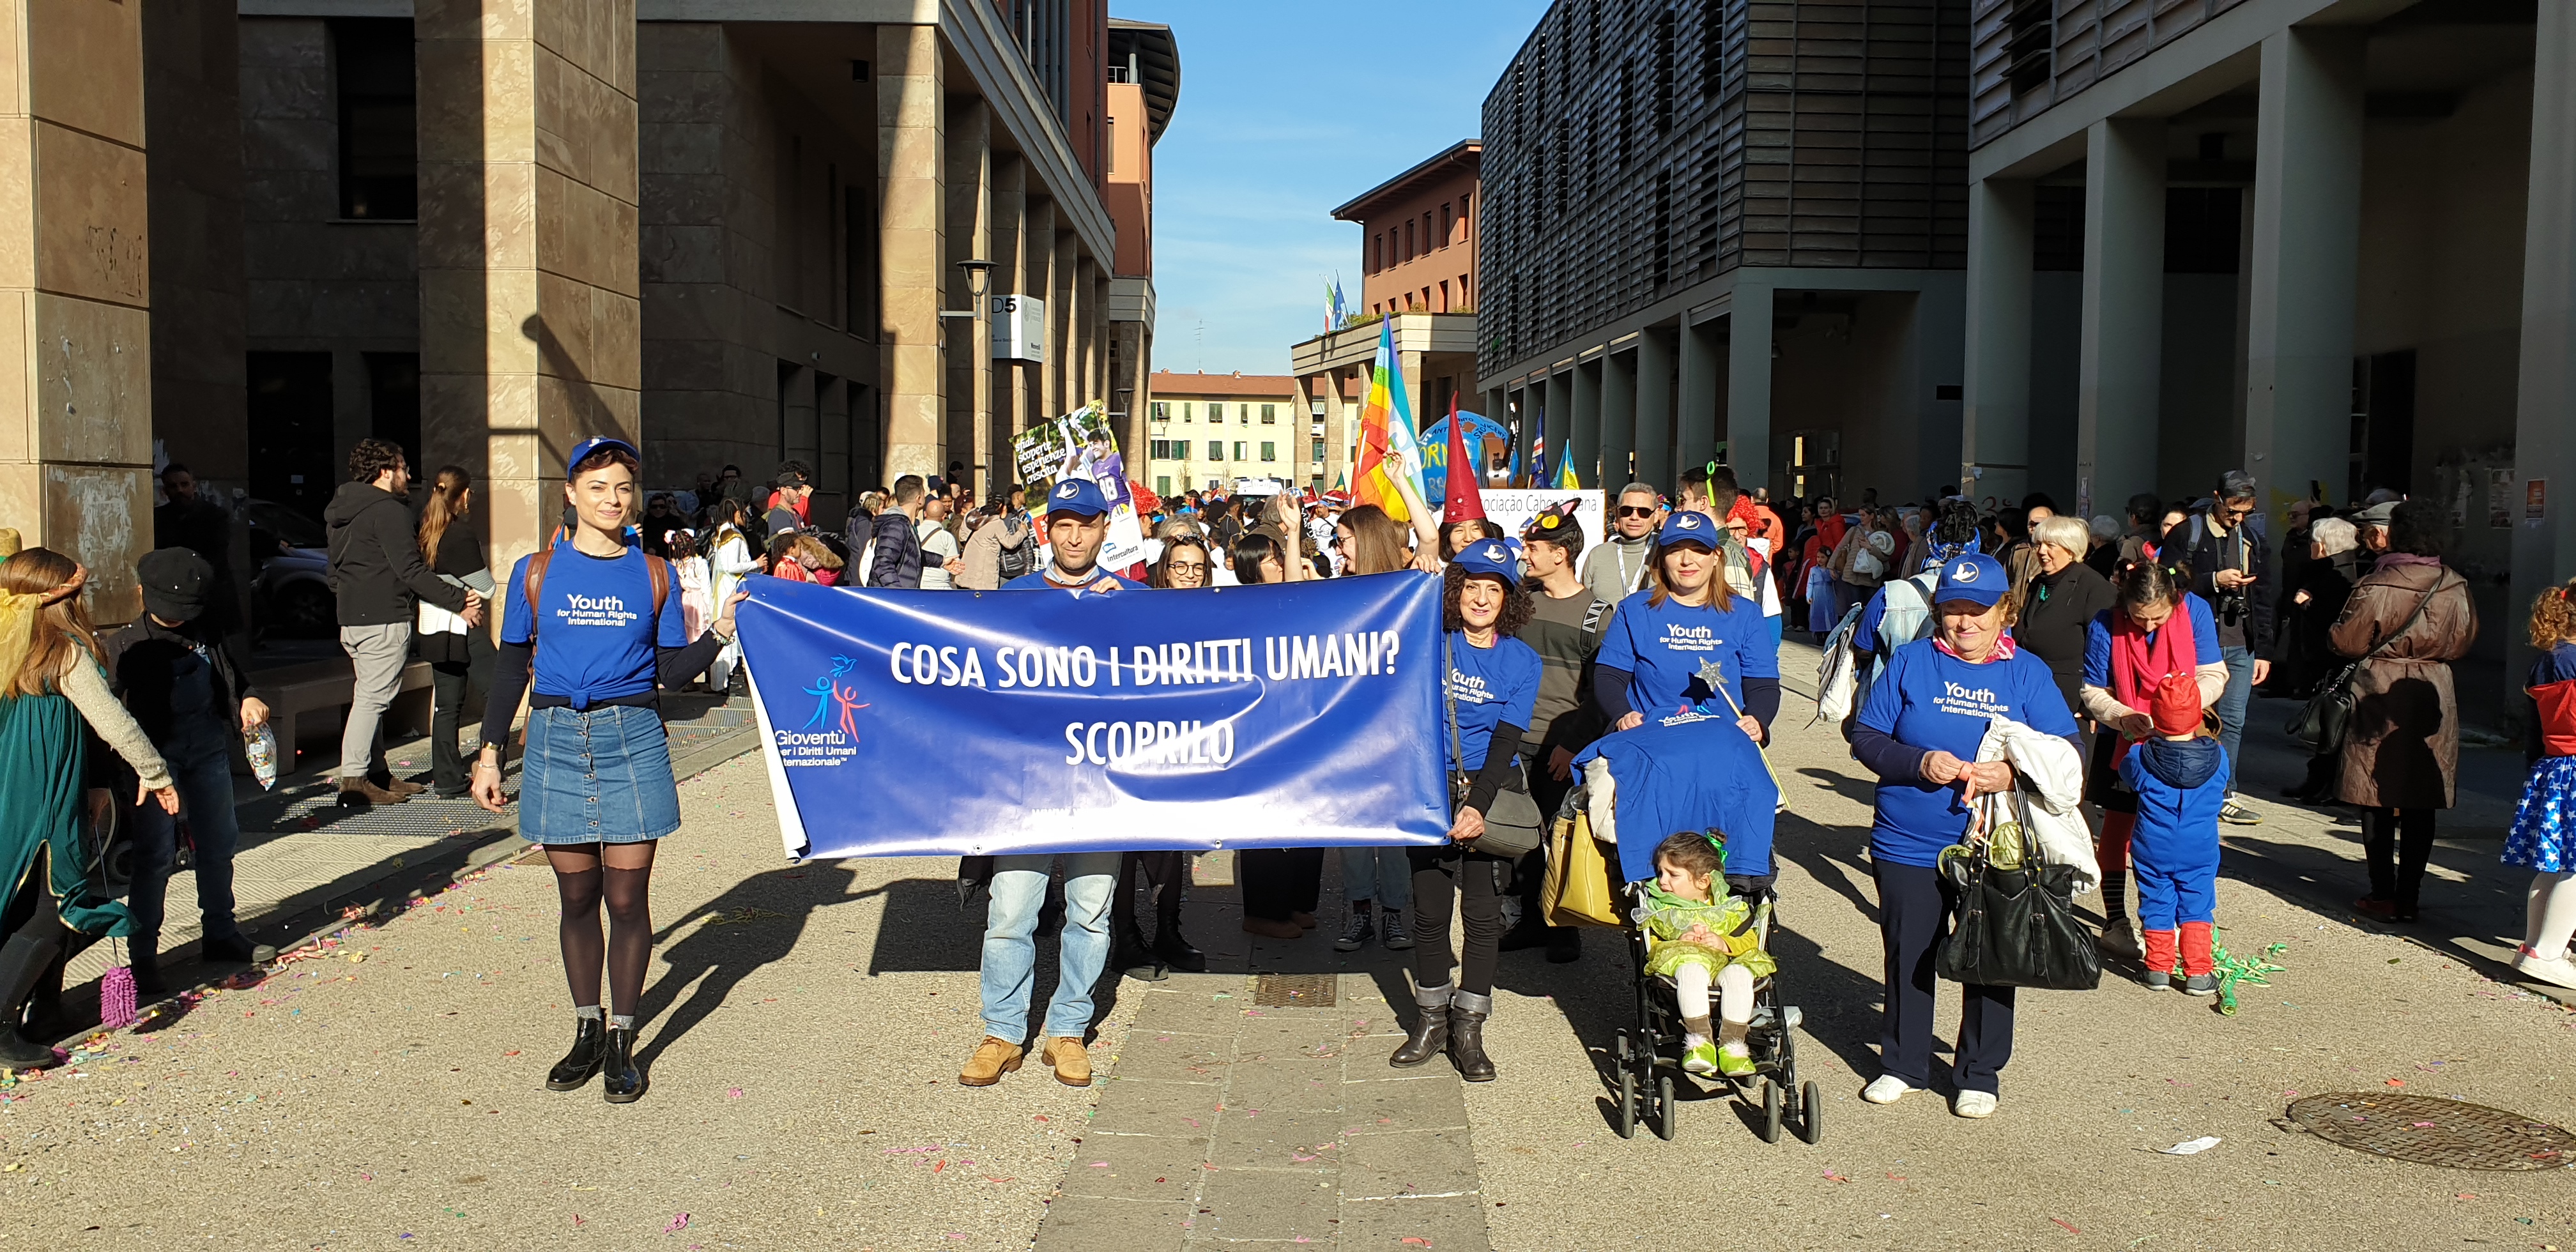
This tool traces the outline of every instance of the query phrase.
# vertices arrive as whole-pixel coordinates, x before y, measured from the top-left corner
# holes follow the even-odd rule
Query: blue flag
[[[805,858],[1442,843],[1449,827],[1440,687],[1440,580],[1407,572],[1259,587],[1094,593],[853,590],[755,577],[739,617],[756,709],[787,854]]]

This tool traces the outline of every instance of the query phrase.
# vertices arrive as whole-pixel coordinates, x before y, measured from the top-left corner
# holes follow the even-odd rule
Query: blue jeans
[[[136,861],[128,899],[138,949],[151,942],[143,937],[158,936],[164,925],[166,887],[176,859],[176,828],[180,815],[188,821],[194,845],[197,892],[205,939],[224,939],[238,935],[233,888],[233,859],[240,839],[228,755],[220,752],[186,760],[167,760],[182,805],[179,817],[164,812],[158,803],[148,800],[135,811]]]
[[[2236,791],[2240,757],[2239,746],[2251,697],[2254,657],[2250,649],[2239,647],[2222,647],[2222,659],[2228,671],[2227,681],[2214,710],[2220,721],[2220,741],[2227,757],[2227,787],[2231,794]]]
[[[1353,902],[1368,900],[1383,908],[1405,910],[1411,903],[1410,881],[1412,870],[1407,850],[1402,846],[1345,847],[1340,849],[1345,900]]]
[[[1052,854],[999,856],[996,860],[981,961],[982,1012],[986,1034],[1018,1044],[1026,1041],[1028,1013],[1033,992],[1036,948],[1033,936],[1051,876]],[[1103,971],[1110,946],[1109,915],[1121,857],[1116,851],[1066,855],[1065,919],[1059,942],[1059,980],[1048,1006],[1045,1033],[1051,1037],[1084,1038],[1094,1010],[1093,990]]]

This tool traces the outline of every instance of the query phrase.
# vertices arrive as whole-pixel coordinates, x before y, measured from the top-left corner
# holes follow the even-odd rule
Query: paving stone
[[[1341,1150],[1339,1142],[1346,1120],[1338,1111],[1307,1111],[1255,1112],[1230,1106],[1217,1125],[1207,1158],[1222,1170],[1249,1168],[1328,1172],[1337,1166]]]
[[[1485,1202],[1480,1194],[1471,1195],[1347,1202],[1340,1207],[1339,1248],[1401,1252],[1426,1246],[1438,1252],[1478,1252],[1492,1246],[1486,1222]],[[1408,1239],[1425,1241],[1408,1245]]]
[[[1227,1109],[1340,1111],[1345,1100],[1344,1061],[1336,1057],[1322,1060],[1245,1059],[1234,1065],[1226,1091]]]
[[[1174,974],[1163,983],[1142,991],[1128,990],[1120,994],[1136,998],[1139,1005],[1134,1029],[1221,1034],[1230,1038],[1238,1033],[1244,1020],[1244,1010],[1253,1006],[1246,982],[1240,975]]]
[[[1343,1140],[1342,1160],[1343,1196],[1346,1201],[1437,1194],[1474,1186],[1477,1170],[1470,1131],[1461,1128],[1348,1134]]]
[[[1307,1239],[1322,1242],[1333,1241],[1342,1216],[1330,1172],[1310,1174],[1257,1170],[1219,1170],[1210,1174],[1202,1188],[1192,1236],[1198,1241],[1277,1240]]]
[[[1195,1214],[1195,1206],[1187,1202],[1155,1202],[1066,1195],[1055,1199],[1049,1206],[1032,1248],[1037,1252],[1177,1252],[1189,1236],[1192,1220],[1206,1221]]]
[[[1096,1128],[1077,1146],[1061,1190],[1069,1196],[1187,1203],[1195,1196],[1204,1173],[1207,1140],[1205,1136],[1180,1137],[1099,1133]]]
[[[1178,1136],[1209,1133],[1217,1119],[1223,1091],[1213,1084],[1177,1083],[1142,1080],[1114,1080],[1104,1085],[1092,1128],[1103,1133],[1148,1134]]]
[[[1346,1087],[1343,1108],[1351,1123],[1364,1129],[1378,1125],[1386,1118],[1386,1129],[1422,1129],[1462,1127],[1467,1124],[1465,1106],[1454,1074],[1442,1069],[1417,1078],[1397,1078],[1350,1082]]]
[[[1149,1079],[1180,1082],[1222,1083],[1235,1058],[1233,1041],[1221,1035],[1195,1034],[1157,1034],[1140,1037],[1132,1030],[1129,1038],[1120,1044],[1109,1069],[1118,1079]]]
[[[1261,1016],[1245,1016],[1238,1038],[1238,1055],[1283,1060],[1337,1058],[1349,1050],[1354,1019],[1335,1010],[1303,1009],[1256,1009]]]

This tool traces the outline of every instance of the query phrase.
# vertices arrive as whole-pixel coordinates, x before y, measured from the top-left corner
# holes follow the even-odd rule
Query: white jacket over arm
[[[2023,810],[2024,832],[2030,846],[2045,863],[2074,866],[2076,894],[2090,893],[2101,879],[2092,832],[2082,813],[2083,762],[2075,747],[2066,739],[2039,731],[2012,719],[1998,718],[1991,721],[1976,758],[1978,762],[2006,761],[2013,767]]]

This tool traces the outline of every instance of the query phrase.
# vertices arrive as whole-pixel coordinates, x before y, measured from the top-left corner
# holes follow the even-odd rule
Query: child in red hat
[[[2206,725],[2197,688],[2191,674],[2168,675],[2156,688],[2150,712],[2156,734],[2131,751],[2121,766],[2121,778],[2139,798],[2132,852],[2148,987],[2169,987],[2179,958],[2186,994],[2205,997],[2218,991],[2213,954],[2215,887],[2219,857],[2218,815],[2226,799],[2226,755]]]

